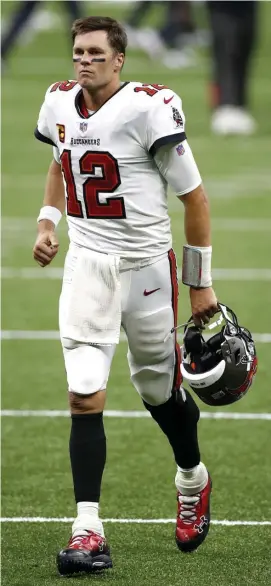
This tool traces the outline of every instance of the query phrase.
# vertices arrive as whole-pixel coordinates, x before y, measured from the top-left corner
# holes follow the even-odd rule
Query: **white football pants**
[[[180,352],[174,334],[164,341],[173,326],[177,324],[177,308],[178,288],[176,259],[172,249],[158,260],[140,268],[140,263],[130,263],[133,268],[120,268],[121,294],[121,323],[128,340],[128,352],[127,356],[132,382],[137,391],[146,402],[152,405],[160,405],[168,400],[174,387],[178,388],[180,384]],[[92,345],[61,337],[69,390],[82,395],[89,394],[106,389],[108,379],[116,345]],[[63,324],[63,317],[69,293],[69,284],[64,279],[60,301],[60,314]],[[70,271],[68,251],[65,267],[65,271]]]

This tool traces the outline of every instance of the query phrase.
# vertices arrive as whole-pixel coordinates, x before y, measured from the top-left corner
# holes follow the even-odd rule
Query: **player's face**
[[[73,56],[76,78],[81,87],[91,90],[94,90],[104,86],[111,82],[114,76],[118,75],[123,64],[124,56],[122,53],[116,53],[109,44],[106,31],[95,31],[76,36],[73,49]],[[105,61],[99,62],[92,62],[93,58],[103,59]]]

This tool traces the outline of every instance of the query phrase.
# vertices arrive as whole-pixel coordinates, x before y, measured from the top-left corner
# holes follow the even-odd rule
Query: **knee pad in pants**
[[[166,342],[164,341],[173,324],[173,316],[171,307],[166,307],[152,314],[137,316],[130,316],[127,325],[127,334],[129,343],[128,360],[131,375],[131,379],[137,391],[145,401],[152,405],[159,405],[165,402],[170,397],[172,389],[174,375],[175,355],[175,343],[174,336],[170,336]]]
[[[106,389],[112,359],[114,351],[114,345],[110,346],[97,346],[80,343],[74,341],[66,338],[62,338],[63,351],[69,390],[79,394],[90,394]]]

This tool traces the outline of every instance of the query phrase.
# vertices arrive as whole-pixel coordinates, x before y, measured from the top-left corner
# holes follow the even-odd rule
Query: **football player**
[[[65,263],[59,313],[61,339],[67,375],[71,416],[70,455],[77,512],[69,544],[58,554],[57,563],[62,576],[83,571],[93,572],[113,567],[99,512],[100,489],[106,458],[106,441],[103,422],[107,380],[122,325],[128,338],[128,360],[132,381],[144,404],[169,441],[177,464],[176,483],[178,498],[176,541],[180,550],[186,552],[195,550],[207,535],[210,519],[209,509],[211,482],[207,469],[200,459],[197,432],[199,409],[190,394],[181,387],[180,352],[175,335],[167,336],[177,323],[178,282],[167,205],[167,184],[171,186],[184,206],[184,218],[186,241],[183,253],[183,281],[189,288],[193,318],[196,325],[203,326],[218,309],[211,278],[211,245],[209,207],[199,172],[185,134],[185,120],[180,97],[165,86],[120,80],[127,43],[126,33],[117,21],[103,17],[90,17],[75,21],[72,29],[75,81],[54,82],[47,90],[35,133],[38,139],[53,146],[53,158],[48,173],[43,204],[38,217],[38,234],[33,252],[35,260],[43,267],[52,261],[58,250],[56,227],[66,207],[70,244]]]

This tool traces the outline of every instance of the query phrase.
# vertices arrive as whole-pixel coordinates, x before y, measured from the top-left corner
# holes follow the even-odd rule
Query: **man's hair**
[[[88,17],[75,20],[71,30],[73,43],[76,36],[90,32],[99,30],[103,30],[107,32],[108,41],[111,47],[117,52],[123,53],[125,55],[127,44],[127,35],[124,29],[119,22],[109,17],[97,16],[92,16]]]

